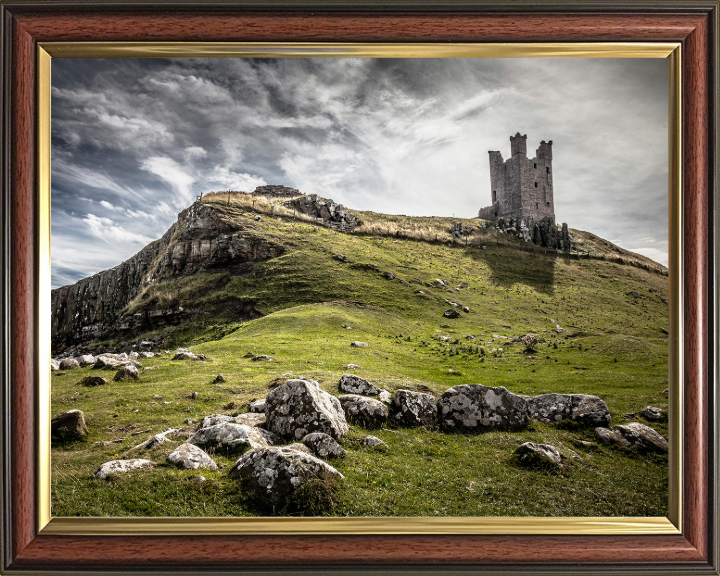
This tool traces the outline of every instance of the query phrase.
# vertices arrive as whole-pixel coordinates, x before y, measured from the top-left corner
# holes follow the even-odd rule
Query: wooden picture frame
[[[445,573],[449,572],[718,574],[717,389],[717,143],[718,1],[568,3],[546,4],[461,2],[455,3],[323,3],[279,2],[175,3],[124,1],[108,4],[81,2],[27,2],[10,0],[2,3],[2,249],[0,253],[2,280],[2,409],[2,571],[15,574],[44,572],[265,573]],[[46,311],[38,304],[43,285],[38,280],[46,214],[36,192],[48,159],[38,145],[42,106],[37,97],[41,42],[333,42],[337,43],[676,42],[681,44],[682,175],[681,196],[682,275],[679,289],[683,339],[680,369],[683,386],[682,410],[681,533],[669,534],[623,535],[541,534],[352,534],[185,534],[101,535],[59,534],[40,529],[38,499],[44,462],[38,455],[38,440],[45,415],[38,412],[38,385],[44,351],[39,336],[39,320]]]

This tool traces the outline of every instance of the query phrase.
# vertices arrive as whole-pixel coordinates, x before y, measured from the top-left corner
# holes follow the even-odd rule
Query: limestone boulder
[[[60,369],[60,363],[59,361],[55,359],[51,359],[50,364],[51,371],[56,371]]]
[[[301,451],[286,447],[265,447],[251,450],[242,456],[233,466],[229,473],[230,477],[241,481],[247,490],[267,502],[274,503],[282,501],[290,496],[299,488],[309,481],[316,480],[329,480],[340,481],[344,480],[344,476],[333,467],[316,457]]]
[[[596,396],[580,394],[559,394],[551,393],[529,398],[528,404],[532,418],[544,423],[554,423],[569,419],[588,426],[608,426],[611,420],[611,416],[607,405],[603,400]]]
[[[398,423],[407,426],[424,426],[428,427],[434,424],[437,414],[437,409],[435,398],[429,394],[408,390],[401,389],[396,392],[393,400],[394,420]]]
[[[390,413],[388,406],[379,400],[354,394],[349,394],[338,397],[344,411],[347,421],[356,422],[368,427],[378,427],[383,425],[388,420]]]
[[[530,413],[527,401],[523,397],[513,394],[503,387],[489,387],[479,384],[454,386],[442,394],[438,402],[439,419],[443,428],[455,430],[476,430],[489,428],[503,430],[519,430],[528,426],[530,419]]]
[[[647,452],[668,453],[668,441],[654,429],[638,422],[630,422],[632,423],[621,425],[617,425],[610,429],[598,427],[595,431],[600,440],[607,444],[615,444],[640,452]]]
[[[51,436],[63,439],[75,439],[83,437],[87,435],[88,431],[85,420],[83,411],[78,409],[74,409],[61,414],[51,420]]]
[[[379,395],[381,390],[372,384],[367,380],[353,374],[344,374],[341,378],[339,385],[339,390],[352,394],[358,394],[362,395],[375,396]]]
[[[455,319],[460,317],[460,313],[455,309],[451,308],[444,311],[443,316],[446,318],[451,319]]]
[[[76,358],[76,359],[81,367],[92,365],[94,364],[96,360],[94,356],[87,354],[86,355],[82,355]]]
[[[151,449],[168,441],[167,436],[175,433],[179,431],[179,429],[171,428],[155,435],[148,440],[134,447],[134,449],[138,449],[147,450]]]
[[[81,366],[78,361],[74,358],[64,358],[60,363],[60,369],[64,370],[77,368]]]
[[[217,469],[217,465],[213,459],[203,450],[197,446],[188,443],[184,443],[177,448],[167,457],[167,461],[181,468],[195,470],[200,468]]]
[[[97,369],[109,369],[116,368],[122,365],[122,361],[119,360],[108,355],[100,355],[96,357],[96,361],[92,368]]]
[[[124,473],[134,469],[150,469],[155,467],[156,463],[152,461],[144,459],[126,459],[124,460],[112,460],[101,465],[94,475],[97,479],[106,480],[111,474]]]
[[[514,451],[519,457],[520,462],[526,465],[542,464],[546,464],[556,465],[561,463],[561,455],[557,448],[551,445],[545,444],[539,444],[531,442],[525,442]]]
[[[219,424],[199,429],[188,439],[187,443],[202,447],[222,448],[234,452],[239,452],[249,448],[256,448],[269,446],[280,443],[281,439],[272,433],[260,428],[229,422]]]
[[[320,432],[314,432],[305,436],[302,440],[303,444],[311,450],[314,455],[322,459],[344,457],[346,452],[335,439],[327,434]]]
[[[322,390],[316,381],[311,380],[291,379],[269,393],[266,399],[265,415],[267,420],[266,429],[288,440],[298,440],[312,432],[323,432],[335,438],[339,438],[345,435],[349,429],[341,404],[337,398]]]
[[[119,369],[116,373],[113,379],[114,381],[118,381],[139,380],[139,374],[138,369],[134,366],[130,365],[126,365]]]

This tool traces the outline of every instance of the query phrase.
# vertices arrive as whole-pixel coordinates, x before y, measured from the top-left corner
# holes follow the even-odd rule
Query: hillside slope
[[[336,397],[341,376],[351,371],[392,392],[403,389],[427,392],[437,398],[452,385],[476,383],[504,387],[516,394],[577,393],[597,395],[607,402],[614,425],[640,420],[667,436],[668,340],[667,276],[662,268],[609,249],[602,239],[591,240],[625,262],[542,249],[472,220],[355,214],[364,222],[353,234],[341,233],[258,198],[212,196],[189,209],[162,241],[140,253],[148,264],[138,285],[122,284],[123,298],[111,311],[75,293],[74,305],[108,311],[101,321],[85,316],[104,338],[80,344],[84,349],[129,349],[148,340],[160,354],[142,361],[139,380],[86,386],[83,377],[114,374],[88,367],[52,372],[52,415],[75,409],[84,411],[89,434],[83,441],[52,446],[52,513],[59,516],[244,516],[269,513],[254,506],[228,472],[238,456],[218,450],[211,454],[219,470],[194,471],[177,469],[164,460],[183,440],[177,437],[145,452],[135,446],[168,428],[182,429],[208,415],[246,413],[250,399],[262,398],[290,377],[311,378]],[[391,423],[370,431],[355,423],[342,444],[348,456],[332,463],[347,478],[332,507],[319,513],[343,516],[665,516],[667,512],[667,455],[637,453],[600,444],[593,428],[535,422],[518,432],[444,433],[436,428],[402,428]],[[558,470],[525,469],[513,457],[514,449],[525,441],[554,444],[564,457]],[[92,474],[109,459],[150,458],[159,466],[100,481]],[[198,361],[176,360],[162,349],[184,345],[208,358]],[[82,341],[85,319],[59,335],[58,348]],[[389,444],[385,452],[372,451],[360,441],[369,432]],[[637,414],[650,404],[664,410],[661,422],[648,422]],[[526,353],[517,337],[535,332],[539,340],[535,353]],[[453,239],[448,230],[456,221],[474,228],[467,236]],[[60,290],[70,295],[87,281]],[[458,318],[445,318],[446,309],[459,312]],[[252,361],[258,355],[271,355],[271,361]],[[99,274],[107,282],[118,271]],[[350,347],[353,341],[365,342],[368,347]]]

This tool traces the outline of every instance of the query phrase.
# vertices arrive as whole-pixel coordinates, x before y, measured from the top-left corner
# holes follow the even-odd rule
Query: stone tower
[[[527,135],[517,134],[510,137],[511,147],[511,157],[505,161],[499,151],[489,151],[492,204],[479,210],[478,218],[489,220],[513,218],[532,219],[538,222],[549,216],[555,222],[553,191],[552,142],[542,140],[534,158],[527,159]]]

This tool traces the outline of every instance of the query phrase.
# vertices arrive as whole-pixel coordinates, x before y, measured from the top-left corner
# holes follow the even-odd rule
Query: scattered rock
[[[469,313],[470,312],[470,308],[466,306],[462,308],[465,313]]]
[[[75,439],[86,436],[88,432],[83,411],[75,409],[59,415],[51,420],[51,436],[62,439]]]
[[[632,422],[627,424],[614,426],[612,429],[602,428],[596,428],[596,434],[602,441],[608,444],[617,444],[641,452],[649,452],[668,453],[668,443],[666,439],[653,429],[639,422]]]
[[[344,263],[350,263],[350,260],[343,254],[338,254],[337,257],[338,260]]]
[[[362,439],[362,443],[367,446],[374,448],[388,448],[388,445],[382,440],[375,436],[369,435]]]
[[[349,429],[339,400],[335,397],[322,390],[316,381],[310,380],[292,379],[269,393],[266,399],[265,414],[267,418],[267,429],[284,438],[291,440],[297,440],[302,438],[310,432],[324,432],[335,438],[339,438],[345,435]]]
[[[354,394],[349,394],[338,397],[346,416],[347,420],[360,423],[367,427],[380,427],[386,422],[390,414],[389,408],[382,402],[378,400]]]
[[[155,357],[157,355],[153,352],[148,351],[144,351],[139,353],[139,357],[144,359],[149,358]]]
[[[184,443],[177,448],[167,457],[167,461],[179,467],[186,469],[191,469],[195,470],[200,468],[217,469],[217,465],[213,459],[204,451],[200,448],[192,444]]]
[[[50,365],[51,369],[51,371],[56,371],[60,369],[60,365],[59,361],[55,359],[51,359]]]
[[[607,405],[603,400],[596,396],[580,394],[557,394],[551,393],[529,398],[528,403],[531,415],[535,419],[544,423],[552,423],[570,419],[584,425],[601,426],[608,426],[611,420],[611,416]]]
[[[276,503],[286,498],[292,494],[305,483],[312,480],[344,480],[344,476],[334,468],[316,457],[298,450],[287,447],[266,447],[252,450],[243,455],[233,466],[229,473],[230,477],[241,480],[244,484],[247,490],[271,503]]]
[[[382,402],[389,405],[392,404],[392,396],[389,391],[382,389],[381,388],[379,396],[378,394],[378,399]]]
[[[669,389],[665,389],[662,393],[663,395],[668,396],[669,392]]]
[[[394,417],[398,423],[408,426],[426,426],[428,427],[433,425],[437,414],[437,408],[434,397],[429,394],[401,389],[396,392],[393,401],[393,405],[396,410]]]
[[[95,472],[94,476],[99,479],[103,480],[107,479],[109,475],[117,473],[127,472],[131,470],[140,468],[147,469],[154,468],[157,463],[144,459],[129,459],[125,460],[112,460],[101,465],[99,469]]]
[[[360,367],[359,365],[353,364],[352,363],[344,366],[344,369],[348,370],[349,369],[359,369]]]
[[[249,408],[250,412],[257,413],[264,413],[265,411],[266,402],[265,399],[261,399],[257,400],[249,402]]]
[[[184,423],[190,425],[195,424],[198,422],[197,419],[189,418],[185,420]]]
[[[446,318],[450,319],[454,319],[459,318],[460,314],[457,310],[453,309],[449,309],[444,311],[443,316]]]
[[[60,363],[60,369],[64,370],[76,368],[80,367],[80,365],[78,361],[74,358],[65,358],[67,359],[63,359]]]
[[[252,357],[251,361],[265,361],[270,362],[274,360],[272,356],[266,355],[259,355]]]
[[[341,391],[348,392],[352,394],[359,394],[375,396],[380,394],[380,389],[371,384],[370,382],[360,377],[353,374],[345,374],[340,378],[339,388]]]
[[[668,330],[664,328],[660,328],[661,332],[666,335],[670,334],[669,333]]]
[[[137,368],[133,366],[128,365],[123,367],[117,371],[114,377],[114,381],[139,380],[139,374]]]
[[[527,401],[523,397],[513,394],[503,387],[489,387],[479,384],[455,386],[443,393],[438,402],[439,419],[442,426],[447,429],[464,430],[473,430],[481,428],[491,428],[503,430],[516,430],[525,428],[530,422],[530,413]]]
[[[203,354],[193,354],[190,350],[186,349],[178,348],[175,353],[173,360],[206,360],[207,356]]]
[[[368,347],[368,344],[363,342],[358,341],[354,341],[349,345],[352,347]]]
[[[526,465],[549,464],[556,465],[561,463],[561,456],[559,451],[554,446],[545,444],[538,444],[531,442],[526,442],[518,447],[515,452],[519,457],[520,462]]]
[[[344,457],[346,452],[335,439],[327,434],[320,432],[313,432],[302,438],[303,444],[310,449],[315,456],[323,459]]]
[[[272,433],[257,427],[253,427],[232,422],[224,422],[219,424],[199,429],[188,439],[187,443],[199,446],[221,447],[231,451],[241,451],[247,448],[256,448],[270,446],[281,442],[280,438]]]
[[[258,221],[262,221],[262,219],[260,215],[255,215],[254,218],[254,220]]]
[[[193,391],[193,392],[185,396],[184,398],[193,400],[197,399],[198,395],[199,394],[195,391]]]
[[[225,377],[221,374],[218,374],[213,381],[213,383],[221,383],[226,381]]]
[[[640,412],[640,415],[650,421],[657,421],[661,420],[662,416],[662,410],[658,407],[648,406]]]
[[[96,376],[87,376],[81,380],[78,384],[79,385],[90,387],[96,386],[103,385],[107,384],[107,382],[104,378]]]

